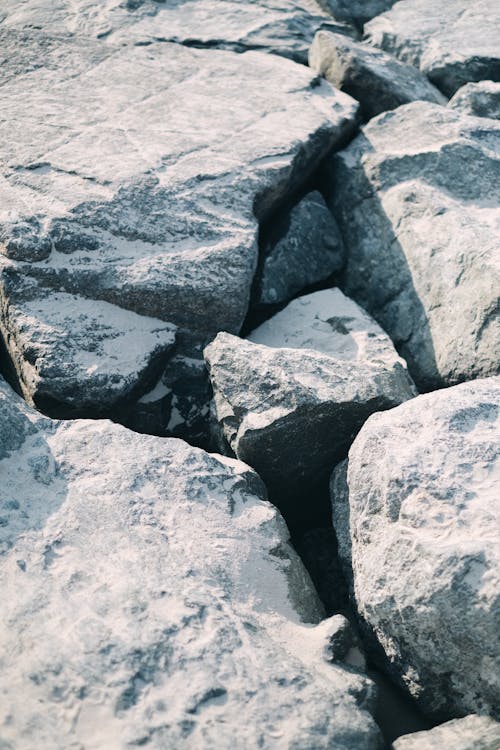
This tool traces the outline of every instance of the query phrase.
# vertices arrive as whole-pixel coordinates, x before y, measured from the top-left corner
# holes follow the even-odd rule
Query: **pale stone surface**
[[[415,100],[425,100],[445,105],[447,100],[421,73],[412,66],[401,62],[391,55],[369,45],[355,41],[337,33],[318,31],[315,37],[309,53],[309,65],[336,87],[352,96],[359,101],[361,114],[367,120],[383,112]]]
[[[500,80],[500,46],[498,42],[498,30],[500,23],[500,6],[497,0],[440,0],[400,0],[389,10],[368,23],[364,30],[369,41],[420,69],[446,96],[451,96],[465,83],[485,79]]]
[[[497,750],[500,746],[500,724],[489,717],[472,715],[460,719],[456,719],[429,730],[403,736],[397,739],[393,744],[393,750],[443,750],[449,748],[453,750]]]
[[[332,479],[332,510],[341,558],[353,584],[355,601],[361,620],[386,652],[385,665],[392,677],[406,687],[427,714],[441,721],[471,712],[496,714],[500,703],[498,669],[500,661],[499,616],[500,551],[498,543],[500,484],[500,378],[496,377],[463,384],[419,397],[388,412],[372,416],[360,431],[349,452],[349,460],[337,468]]]
[[[453,109],[456,109],[465,114],[481,117],[485,117],[500,120],[500,83],[491,81],[483,81],[475,83],[469,83],[460,88],[455,94],[449,102],[448,106]]]
[[[459,112],[427,102],[415,102],[373,119],[349,146],[332,159],[331,206],[339,223],[346,247],[346,266],[341,284],[345,292],[371,313],[387,332],[406,361],[418,387],[425,390],[498,373],[500,359],[500,323],[498,312],[500,281],[500,260],[498,249],[500,238],[500,124],[484,118],[467,117]]]
[[[265,499],[265,490],[259,478],[244,464],[196,449],[178,440],[139,435],[106,421],[54,422],[34,412],[5,385],[0,384],[0,552],[2,672],[0,691],[0,737],[8,750],[67,750],[76,746],[99,750],[124,747],[235,749],[262,747],[279,750],[336,747],[346,750],[378,748],[378,732],[367,711],[372,699],[372,687],[367,678],[326,662],[323,654],[332,634],[316,626],[322,611],[305,569],[288,541],[287,528],[278,513]]]

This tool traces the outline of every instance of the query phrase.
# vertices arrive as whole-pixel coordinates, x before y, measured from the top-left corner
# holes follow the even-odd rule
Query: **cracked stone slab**
[[[201,367],[201,349],[219,329],[237,332],[245,316],[257,258],[257,224],[301,184],[323,156],[355,127],[356,102],[315,79],[313,72],[284,58],[255,52],[237,54],[216,50],[195,50],[176,44],[116,47],[87,39],[51,38],[38,31],[3,29],[0,33],[6,54],[6,75],[0,89],[0,154],[3,166],[0,182],[0,241],[3,308],[17,304],[22,293],[8,281],[16,277],[37,284],[42,294],[55,292],[54,305],[62,304],[68,333],[64,346],[71,346],[72,330],[78,325],[79,311],[67,308],[64,295],[102,301],[132,313],[170,323],[179,329],[175,356],[180,365],[169,370],[165,386],[172,394],[158,431],[165,433],[174,408],[182,414],[173,420],[183,425],[196,422],[206,405],[177,391],[184,359],[196,359]],[[40,386],[55,403],[67,387],[48,378]],[[33,382],[24,382],[25,366],[17,367],[26,392]],[[11,325],[4,317],[0,325],[5,338]],[[73,403],[59,402],[57,416]],[[135,389],[143,392],[147,383],[140,381]],[[129,417],[133,423],[134,405],[130,402]]]
[[[500,23],[500,8],[497,0],[478,0],[472,3],[467,0],[443,0],[437,4],[434,0],[400,0],[389,10],[373,19],[364,28],[366,38],[374,45],[378,46],[420,69],[449,98],[464,84],[484,79],[500,81],[500,47],[498,43],[498,30]]]
[[[388,412],[374,415],[364,424],[349,452],[348,462],[339,465],[332,478],[331,491],[333,520],[346,576],[351,580],[358,613],[367,633],[378,641],[386,655],[382,663],[394,680],[407,689],[432,720],[443,721],[472,713],[497,715],[499,703],[498,667],[500,662],[499,611],[500,556],[498,546],[500,467],[500,377],[491,377],[420,396]]]
[[[53,421],[32,410],[4,384],[0,383],[0,469],[3,478],[0,493],[0,580],[4,596],[0,617],[3,680],[0,689],[0,730],[3,746],[10,750],[120,747],[242,749],[258,746],[277,750],[308,748],[350,750],[380,748],[378,731],[368,712],[373,700],[373,686],[364,676],[326,662],[324,653],[331,631],[316,625],[323,612],[304,567],[289,543],[287,529],[277,510],[265,500],[265,490],[258,476],[241,462],[206,453],[181,441],[140,435],[108,421]]]
[[[313,488],[326,481],[335,463],[345,455],[355,435],[369,415],[375,411],[390,408],[415,395],[413,385],[402,360],[398,357],[389,339],[369,316],[338,290],[326,290],[296,299],[282,311],[251,333],[247,341],[226,333],[220,333],[204,351],[214,392],[214,407],[222,438],[235,455],[255,468],[263,479],[273,499],[283,507],[290,505],[304,492],[310,497]]]
[[[346,265],[341,285],[345,292],[370,312],[391,337],[420,389],[427,390],[497,373],[500,361],[498,304],[500,284],[498,245],[500,238],[500,124],[492,120],[465,116],[459,112],[427,102],[415,102],[373,119],[346,149],[333,157],[331,164],[331,207],[340,226],[346,248]]]
[[[500,745],[500,724],[488,716],[479,716],[473,714],[460,719],[456,719],[436,727],[430,730],[418,732],[400,737],[393,744],[393,750],[443,750],[443,748],[453,748],[453,750],[496,750]]]
[[[469,83],[460,88],[450,100],[448,105],[450,108],[458,110],[464,114],[495,119],[500,121],[500,82],[486,81],[482,81],[475,83]]]
[[[352,96],[360,102],[360,110],[363,117],[368,120],[384,111],[391,110],[415,100],[425,100],[445,105],[448,100],[417,70],[413,66],[403,63],[393,56],[371,46],[328,31],[318,31],[315,37],[309,53],[309,65],[336,87]]]

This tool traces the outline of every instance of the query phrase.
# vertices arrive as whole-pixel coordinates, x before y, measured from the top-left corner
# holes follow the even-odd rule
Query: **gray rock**
[[[497,750],[500,745],[500,724],[489,717],[485,716],[470,715],[464,718],[453,720],[427,731],[418,732],[400,737],[393,744],[394,750],[441,750],[448,748],[455,750]]]
[[[361,25],[367,21],[389,9],[397,0],[318,0],[318,2],[336,18]]]
[[[458,110],[465,114],[481,117],[485,117],[500,120],[500,83],[491,81],[483,81],[476,83],[469,83],[460,88],[451,99],[448,106]]]
[[[4,594],[0,618],[0,637],[3,645],[0,720],[2,746],[10,750],[126,747],[236,749],[261,747],[275,750],[337,747],[345,750],[378,748],[378,731],[367,711],[373,698],[371,684],[365,677],[324,661],[325,632],[317,623],[322,611],[305,569],[289,544],[286,526],[276,510],[266,500],[261,480],[244,464],[198,450],[178,440],[139,435],[109,421],[52,421],[33,411],[7,387],[0,384],[1,487],[0,492],[0,581]]]
[[[391,9],[369,22],[364,29],[367,39],[372,43],[395,55],[405,62],[415,65],[447,96],[451,96],[466,83],[485,79],[500,80],[500,47],[498,43],[498,29],[500,22],[500,6],[496,0],[477,0],[473,4],[468,0],[443,0],[437,4],[434,0],[403,0],[394,5]]]
[[[404,358],[418,387],[425,390],[497,373],[500,360],[498,302],[500,271],[498,263],[500,180],[500,125],[491,120],[467,117],[455,111],[426,102],[415,102],[375,118],[364,129],[362,134],[332,160],[331,205],[340,226],[346,247],[347,262],[341,284],[345,292],[371,313],[389,335]]]
[[[412,66],[401,62],[391,55],[365,44],[352,40],[345,36],[327,31],[319,31],[316,35],[309,54],[309,63],[312,68],[339,89],[347,93],[359,101],[361,114],[367,120],[387,110],[391,110],[415,100],[425,100],[446,105],[446,99],[428,80]]]
[[[178,44],[118,47],[76,38],[50,39],[41,32],[6,28],[0,34],[6,59],[3,67],[17,74],[0,85],[0,156],[3,166],[0,188],[0,264],[1,332],[16,363],[24,391],[31,401],[56,404],[49,414],[56,416],[88,408],[95,416],[113,386],[102,379],[103,393],[71,397],[76,373],[63,368],[58,357],[62,348],[68,351],[66,363],[78,358],[83,337],[88,337],[88,347],[99,350],[102,331],[81,322],[79,305],[67,306],[68,295],[106,303],[147,318],[138,324],[136,336],[165,322],[178,327],[175,347],[161,382],[151,383],[149,369],[131,382],[129,369],[119,374],[131,395],[164,389],[169,396],[149,403],[149,417],[158,423],[157,433],[165,434],[173,423],[187,429],[201,419],[208,402],[198,400],[203,346],[221,329],[238,332],[245,316],[258,255],[257,242],[258,224],[295,191],[331,147],[353,129],[357,104],[347,96],[317,82],[312,72],[281,57],[254,52],[242,55],[216,50],[193,50]],[[51,294],[53,320],[64,321],[56,346],[46,349],[39,380],[25,378],[34,362],[19,362],[22,346],[13,337],[17,327],[9,311],[24,311],[25,283],[40,289],[41,300]],[[31,314],[24,335],[34,342],[44,336],[44,320]],[[143,361],[155,359],[159,344],[154,336],[141,341]],[[127,414],[132,426],[141,428],[142,410],[132,398]],[[194,368],[196,385],[191,389],[183,377]],[[134,326],[138,319],[128,315],[125,326]]]
[[[406,688],[430,717],[442,721],[472,712],[496,714],[499,704],[498,668],[500,660],[500,642],[498,629],[500,561],[498,541],[499,516],[500,422],[499,413],[500,377],[467,383],[419,397],[388,412],[370,417],[349,451],[348,470],[343,464],[334,473],[332,481],[333,520],[345,569],[353,582],[355,601],[362,622],[385,651],[385,666],[394,679]]]
[[[286,302],[307,286],[324,280],[341,269],[344,261],[344,252],[343,243],[336,222],[319,192],[315,191],[307,195],[283,217],[271,221],[271,230],[263,249],[263,262],[256,302],[262,305]]]
[[[361,309],[338,290],[325,290],[294,300],[286,308],[253,332],[247,341],[221,332],[204,351],[214,392],[214,405],[222,436],[234,454],[255,468],[263,479],[274,501],[288,508],[303,492],[307,494],[307,506],[314,506],[313,488],[326,480],[336,462],[345,456],[354,436],[371,413],[394,406],[414,395],[412,384],[404,366],[384,333]]]
[[[306,530],[294,538],[294,545],[306,567],[328,615],[332,615],[346,610],[349,605],[349,597],[348,588],[338,553],[337,542],[334,530],[331,525]]]

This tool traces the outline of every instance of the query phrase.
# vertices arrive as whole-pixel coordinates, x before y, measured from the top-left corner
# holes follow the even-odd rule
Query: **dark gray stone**
[[[500,83],[491,81],[482,81],[475,83],[469,83],[460,88],[451,99],[448,106],[465,114],[481,117],[485,117],[500,120]]]

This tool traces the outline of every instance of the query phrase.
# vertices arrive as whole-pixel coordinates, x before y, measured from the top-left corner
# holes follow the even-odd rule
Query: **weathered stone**
[[[309,65],[339,89],[347,93],[359,101],[361,114],[367,120],[387,110],[391,110],[415,100],[425,100],[446,105],[446,98],[427,79],[412,66],[401,62],[394,57],[380,50],[338,34],[320,30],[316,35],[309,54]]]
[[[362,623],[385,651],[384,665],[391,675],[412,694],[426,714],[441,721],[471,712],[496,713],[499,706],[498,668],[500,660],[500,642],[498,629],[500,561],[498,539],[499,517],[500,422],[499,413],[500,377],[463,384],[417,398],[389,412],[369,418],[350,449],[348,463],[337,468],[332,479],[332,510],[341,558],[353,584],[355,601]]]
[[[274,304],[288,301],[307,286],[324,280],[341,269],[344,261],[344,248],[336,222],[319,192],[315,191],[305,196],[294,208],[282,217],[271,220],[271,228],[263,249],[263,261],[256,302],[262,305]]]
[[[242,55],[216,50],[192,50],[178,44],[118,47],[74,38],[49,39],[40,32],[7,28],[0,33],[7,68],[17,73],[0,87],[0,157],[4,166],[0,186],[2,333],[6,338],[17,328],[8,311],[23,310],[24,284],[37,282],[42,300],[51,293],[54,320],[65,320],[66,334],[61,329],[57,346],[46,350],[40,380],[24,380],[31,363],[23,364],[16,360],[22,347],[10,337],[9,346],[27,397],[40,403],[39,388],[45,404],[57,404],[49,414],[73,413],[75,402],[60,398],[72,390],[74,372],[67,383],[42,375],[58,368],[57,350],[75,348],[68,361],[80,356],[80,310],[67,307],[65,294],[108,303],[140,315],[178,326],[175,362],[157,388],[169,390],[168,407],[163,399],[156,403],[160,435],[169,431],[168,424],[190,425],[208,405],[197,401],[198,385],[187,398],[185,381],[180,392],[173,390],[197,357],[196,379],[202,367],[201,348],[221,329],[238,332],[245,315],[257,260],[257,224],[303,182],[328,150],[354,127],[356,103],[325,83],[318,86],[312,71],[283,58],[252,52]],[[148,371],[128,386],[130,394],[140,394],[152,386]],[[103,377],[103,391],[95,404],[90,393],[82,396],[86,408],[99,411],[109,389]],[[32,315],[30,337],[35,340],[43,335],[43,321]],[[100,347],[101,332],[88,325],[88,347]],[[158,343],[153,338],[143,359],[152,359]],[[145,320],[137,329],[137,336],[158,323]],[[139,410],[130,402],[129,419]],[[128,371],[118,376],[128,380]]]
[[[434,0],[400,0],[389,10],[368,23],[364,30],[369,41],[420,69],[446,96],[451,96],[465,83],[485,79],[500,80],[500,47],[498,43],[498,30],[500,22],[500,6],[496,0],[477,0],[473,4],[468,0],[443,0],[437,4]]]
[[[394,750],[443,750],[448,747],[452,750],[497,750],[500,745],[500,724],[489,717],[485,716],[470,715],[464,718],[453,720],[427,731],[418,732],[400,737],[393,744]]]
[[[397,0],[318,0],[318,2],[336,18],[361,25],[367,21],[389,9]]]
[[[465,114],[481,117],[485,117],[500,120],[500,83],[491,81],[483,81],[476,83],[468,83],[459,89],[449,102],[449,107],[460,111]]]
[[[227,333],[220,333],[204,351],[214,392],[214,406],[222,435],[234,454],[254,467],[263,479],[274,500],[284,508],[306,492],[308,506],[313,506],[313,488],[325,482],[335,463],[347,454],[349,446],[363,423],[372,412],[393,407],[414,395],[411,380],[387,336],[361,309],[338,290],[325,290],[294,300],[282,311],[258,328],[245,341]]]
[[[455,111],[426,102],[415,102],[373,119],[350,146],[332,159],[331,206],[338,220],[346,247],[346,266],[341,284],[345,292],[370,312],[389,335],[404,358],[417,385],[424,390],[498,373],[500,362],[498,300],[500,285],[498,246],[500,238],[500,125],[492,120],[467,117]]]
[[[304,568],[288,542],[287,528],[275,509],[265,499],[263,483],[246,465],[193,448],[179,440],[139,435],[111,422],[93,421],[54,422],[33,411],[7,387],[0,384],[0,472],[0,551],[2,671],[0,718],[1,744],[10,750],[123,747],[237,749],[250,747],[371,749],[378,746],[378,732],[366,709],[371,705],[371,684],[362,676],[324,661],[325,630],[312,626],[321,617],[321,608]]]

